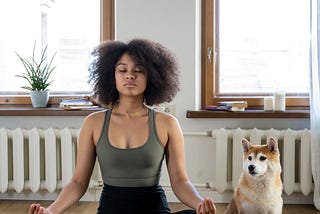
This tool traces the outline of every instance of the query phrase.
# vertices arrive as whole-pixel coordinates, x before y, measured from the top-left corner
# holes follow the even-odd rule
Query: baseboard
[[[54,200],[58,195],[60,191],[55,191],[57,192],[50,193],[46,191],[41,191],[34,193],[30,191],[23,191],[22,193],[18,193],[13,191],[8,191],[4,193],[0,193],[0,200],[45,200],[49,201]],[[196,187],[202,197],[209,197],[214,199],[215,203],[229,203],[232,197],[232,192],[219,193],[208,188],[204,187]],[[313,204],[313,194],[306,196],[300,193],[296,193],[289,195],[283,194],[283,199],[285,204]],[[85,195],[81,199],[81,201],[99,201],[101,189],[95,188],[96,189],[91,189],[87,191]],[[168,202],[181,202],[177,198],[172,190],[170,186],[164,186],[163,189],[165,190]]]
[[[233,193],[234,192],[229,192],[219,193],[208,188],[202,187],[198,187],[197,189],[202,197],[209,197],[214,199],[215,203],[229,203],[232,197]],[[310,194],[306,196],[300,193],[294,193],[290,195],[282,194],[284,195],[282,195],[284,203],[285,204],[313,204],[313,194]],[[179,202],[179,201],[170,187],[164,187],[165,193],[166,191],[167,198],[169,202]]]

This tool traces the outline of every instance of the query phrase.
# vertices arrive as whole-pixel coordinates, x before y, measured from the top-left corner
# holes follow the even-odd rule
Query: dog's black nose
[[[250,172],[254,171],[255,167],[254,165],[250,165],[249,164],[248,169]]]

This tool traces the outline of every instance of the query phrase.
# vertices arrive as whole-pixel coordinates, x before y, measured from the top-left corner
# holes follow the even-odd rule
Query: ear
[[[278,144],[276,140],[272,137],[270,137],[268,142],[267,145],[267,146],[271,152],[278,152]]]
[[[242,144],[243,152],[246,153],[247,153],[252,146],[249,141],[245,138],[242,139]]]

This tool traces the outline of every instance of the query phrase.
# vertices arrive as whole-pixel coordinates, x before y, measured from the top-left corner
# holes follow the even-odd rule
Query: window
[[[6,103],[25,103],[22,98],[19,102],[19,97],[27,96],[28,92],[20,88],[25,84],[24,80],[15,76],[24,70],[15,53],[16,52],[25,57],[30,56],[32,52],[33,46],[36,42],[36,50],[40,53],[41,49],[48,45],[48,53],[49,57],[56,53],[54,64],[58,67],[54,70],[52,79],[53,83],[49,88],[52,95],[59,96],[81,95],[90,93],[90,87],[87,82],[88,78],[88,73],[87,69],[90,61],[91,52],[95,46],[99,44],[100,40],[114,39],[114,0],[36,0],[32,1],[18,0],[0,2],[0,25],[2,29],[0,39],[0,69],[2,76],[0,79],[0,96],[5,97]]]
[[[202,106],[213,105],[218,101],[225,100],[247,100],[250,107],[254,108],[263,106],[263,97],[272,94],[278,90],[286,92],[286,107],[308,108],[309,104],[308,94],[309,80],[309,68],[310,2],[297,0],[263,0],[259,1],[251,0],[202,0]]]

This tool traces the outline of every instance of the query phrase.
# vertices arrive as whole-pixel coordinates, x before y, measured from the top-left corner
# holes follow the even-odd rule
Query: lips
[[[122,86],[127,87],[136,87],[136,84],[132,83],[126,83]]]

